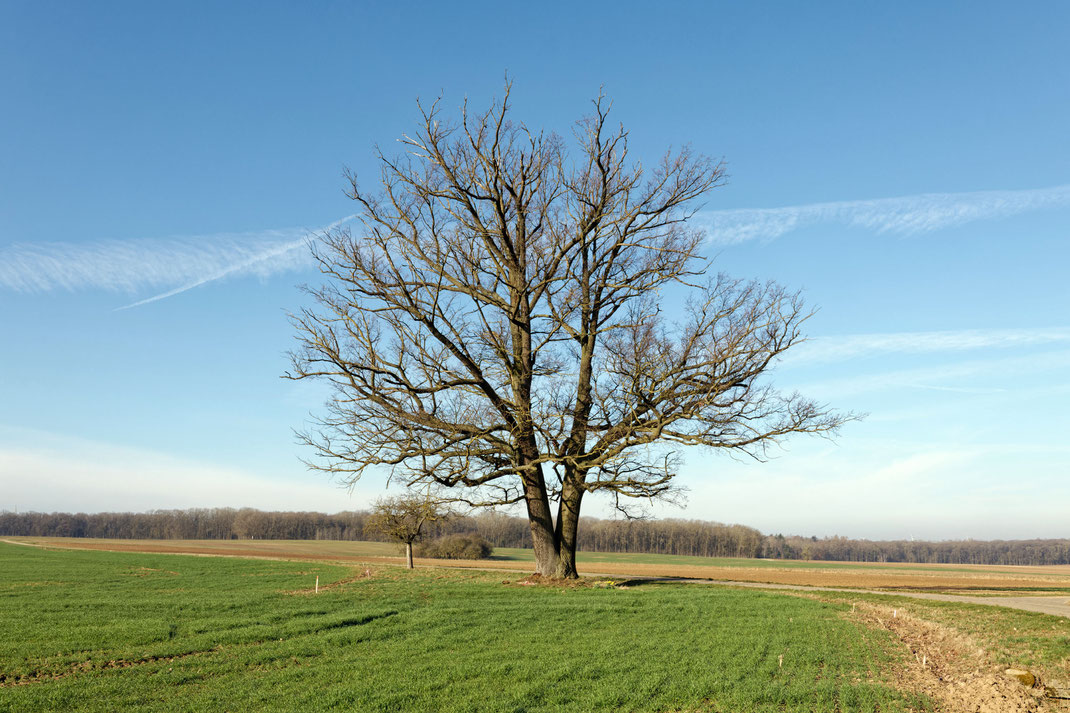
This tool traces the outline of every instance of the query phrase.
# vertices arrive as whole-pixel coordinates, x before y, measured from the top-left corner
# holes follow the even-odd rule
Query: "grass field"
[[[776,592],[652,582],[623,588],[592,580],[564,587],[522,585],[522,572],[466,570],[426,566],[411,572],[387,563],[398,561],[392,546],[379,543],[108,541],[54,539],[42,548],[0,543],[0,711],[380,711],[951,711],[1067,711],[1070,705],[1038,697],[1002,675],[1005,667],[1027,667],[1047,683],[1070,689],[1070,619],[1002,608],[854,592]],[[1066,568],[892,566],[675,558],[584,553],[584,569],[646,570],[798,576],[820,585],[831,575],[870,587],[874,577],[969,582],[1004,580],[1032,593],[1043,582],[1065,588]],[[493,564],[524,570],[530,552],[501,551]],[[171,550],[232,556],[191,556],[150,550]],[[150,552],[106,552],[117,547],[146,549]]]
[[[932,709],[926,696],[897,689],[890,674],[908,655],[889,632],[868,629],[846,616],[848,605],[752,591],[673,585],[631,589],[504,585],[501,573],[429,569],[412,572],[392,567],[355,568],[317,563],[32,548],[0,543],[0,710],[7,711],[308,711],[329,710],[440,711],[673,710],[734,711],[896,711]],[[320,577],[320,594],[312,593],[316,574]]]

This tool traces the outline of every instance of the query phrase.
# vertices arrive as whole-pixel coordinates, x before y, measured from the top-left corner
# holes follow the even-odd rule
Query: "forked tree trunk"
[[[551,519],[549,501],[543,488],[534,487],[528,490],[527,504],[536,564],[535,574],[556,579],[577,578],[578,574],[576,563],[576,548],[580,503],[583,493],[581,489],[565,487],[556,523]]]
[[[413,548],[411,542],[406,542],[405,544],[406,552],[406,556],[407,566],[410,570],[414,568],[413,555]]]

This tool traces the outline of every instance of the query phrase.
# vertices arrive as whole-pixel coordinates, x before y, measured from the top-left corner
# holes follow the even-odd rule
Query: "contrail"
[[[988,191],[953,193],[935,193],[893,198],[823,203],[766,209],[746,209],[700,212],[695,220],[707,229],[710,241],[719,244],[736,244],[752,240],[771,240],[803,227],[825,223],[836,223],[888,234],[909,235],[926,233],[975,221],[1002,218],[1040,209],[1070,206],[1070,184],[1047,188],[1007,191]]]
[[[168,291],[115,309],[114,311],[119,311],[136,307],[171,297],[212,281],[220,279],[229,275],[242,272],[278,257],[283,256],[296,249],[307,245],[307,238],[302,238],[264,251],[247,259],[233,264]]]
[[[244,272],[259,265],[268,263],[297,249],[306,247],[311,233],[304,237],[281,245],[269,248],[242,261],[230,265],[173,289],[157,295],[118,308],[114,311],[125,310],[171,297],[199,286],[222,278],[232,274]],[[324,227],[320,232],[329,231],[340,226],[356,217],[356,213],[338,220]]]
[[[316,231],[296,228],[245,233],[233,233],[165,239],[112,240],[87,243],[60,242],[41,244],[16,244],[0,249],[0,287],[23,293],[34,293],[66,290],[99,289],[114,292],[134,293],[148,289],[169,288],[164,292],[120,308],[125,309],[163,299],[229,275],[250,274],[262,277],[309,268],[313,263],[310,255],[303,248],[314,234],[336,228],[357,217],[351,214]]]
[[[160,240],[103,241],[92,243],[15,244],[0,250],[0,287],[20,292],[41,292],[92,288],[131,293],[146,289],[168,288],[158,294],[119,308],[125,309],[161,300],[223,277],[238,274],[255,274],[263,277],[310,267],[311,259],[301,248],[315,231],[292,229]],[[1070,184],[1043,189],[957,193],[937,193],[895,198],[825,203],[767,209],[748,209],[700,212],[695,220],[707,228],[712,243],[733,244],[757,239],[770,240],[802,227],[824,223],[838,223],[871,231],[903,235],[924,233],[981,220],[1002,218],[1031,211],[1070,205]],[[321,229],[331,230],[357,217],[351,214]]]

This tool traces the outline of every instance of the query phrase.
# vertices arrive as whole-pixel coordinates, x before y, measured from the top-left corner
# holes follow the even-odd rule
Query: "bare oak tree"
[[[430,499],[416,495],[403,495],[378,500],[373,507],[372,513],[365,522],[364,527],[365,532],[382,534],[403,545],[405,549],[407,567],[413,569],[413,544],[423,537],[425,524],[448,517],[447,511],[438,503]]]
[[[469,506],[525,503],[539,574],[576,577],[575,548],[581,501],[587,493],[607,492],[625,514],[632,499],[672,496],[678,448],[691,445],[733,450],[761,460],[769,447],[792,433],[830,433],[847,418],[794,394],[781,394],[762,380],[779,356],[802,339],[801,325],[809,315],[798,295],[771,283],[744,282],[713,274],[700,252],[704,235],[690,224],[698,200],[724,181],[723,165],[685,149],[666,153],[651,170],[628,158],[628,133],[607,123],[608,104],[600,97],[574,131],[576,158],[570,158],[564,140],[511,121],[508,86],[503,100],[475,116],[464,105],[458,124],[443,120],[437,103],[423,107],[418,132],[400,139],[407,152],[398,159],[379,152],[381,193],[366,193],[351,174],[348,195],[359,205],[360,230],[334,229],[312,246],[327,283],[310,291],[318,305],[293,316],[301,347],[293,354],[291,378],[326,378],[335,389],[317,428],[301,435],[321,456],[310,464],[354,482],[365,472],[382,467],[409,486],[438,486]],[[683,306],[665,314],[664,301]]]

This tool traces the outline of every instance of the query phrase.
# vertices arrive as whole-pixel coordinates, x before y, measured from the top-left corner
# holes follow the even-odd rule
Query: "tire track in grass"
[[[218,645],[210,649],[200,650],[172,655],[155,655],[142,657],[135,659],[113,659],[99,663],[89,660],[76,664],[66,671],[56,672],[36,671],[23,675],[17,675],[0,673],[0,688],[51,682],[75,675],[100,671],[125,668],[160,662],[167,663],[224,650],[224,645]]]
[[[395,609],[357,617],[348,617],[319,624],[313,627],[287,637],[279,638],[274,637],[251,641],[226,644],[218,644],[211,648],[170,655],[151,655],[130,659],[111,659],[101,662],[95,662],[91,659],[75,664],[65,671],[36,671],[22,675],[0,673],[0,688],[53,682],[72,676],[111,670],[128,668],[161,662],[168,663],[207,654],[218,653],[230,650],[260,646],[266,643],[287,640],[294,640],[332,630],[365,625],[375,621],[392,617],[401,613]]]

